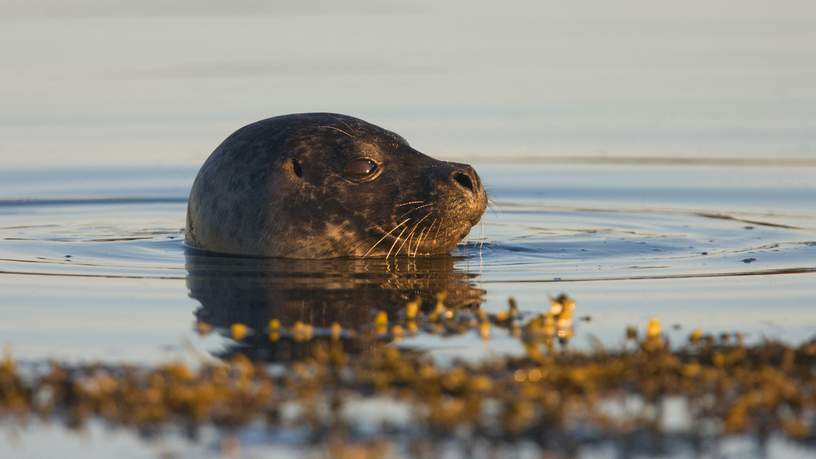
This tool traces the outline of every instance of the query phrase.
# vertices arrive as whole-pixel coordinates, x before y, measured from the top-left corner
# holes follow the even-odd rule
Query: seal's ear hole
[[[290,165],[291,170],[298,178],[302,178],[302,170],[300,162],[296,159],[292,158],[289,162],[289,167]]]

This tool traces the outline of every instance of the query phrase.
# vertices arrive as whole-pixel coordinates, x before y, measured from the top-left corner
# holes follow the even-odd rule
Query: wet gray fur
[[[265,257],[317,258],[442,254],[450,251],[480,218],[486,207],[486,194],[477,173],[468,165],[436,160],[414,149],[399,135],[353,117],[327,113],[307,113],[274,117],[253,123],[238,130],[220,144],[201,167],[190,193],[187,216],[186,241],[190,246],[212,252]],[[348,163],[361,158],[369,159],[378,164],[374,179],[362,180],[348,175]]]

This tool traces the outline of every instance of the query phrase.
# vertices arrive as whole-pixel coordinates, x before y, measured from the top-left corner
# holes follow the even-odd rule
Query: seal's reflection
[[[187,281],[190,296],[202,303],[195,313],[197,321],[212,326],[227,336],[231,325],[238,323],[248,326],[254,333],[227,349],[215,354],[219,357],[228,357],[239,352],[255,360],[277,361],[297,359],[309,352],[309,343],[296,343],[289,339],[269,340],[268,327],[271,320],[276,319],[287,328],[299,321],[324,331],[336,323],[359,336],[371,328],[375,315],[384,310],[390,318],[398,317],[408,301],[421,297],[425,310],[434,306],[436,294],[447,292],[446,305],[456,307],[477,307],[482,303],[484,291],[475,286],[476,275],[454,267],[456,258],[447,256],[396,260],[353,259],[307,260],[240,258],[188,253],[186,257]],[[362,352],[365,346],[357,340],[345,340],[346,352]]]

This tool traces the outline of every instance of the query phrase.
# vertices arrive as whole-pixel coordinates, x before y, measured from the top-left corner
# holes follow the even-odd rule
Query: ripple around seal
[[[795,183],[808,183],[796,178],[808,172],[789,167],[740,169],[742,187],[732,184],[706,185],[707,198],[702,200],[700,181],[709,180],[716,171],[672,165],[640,167],[637,181],[632,166],[600,167],[557,165],[546,168],[488,163],[480,168],[495,202],[480,225],[472,230],[469,241],[456,249],[457,266],[480,276],[482,282],[538,281],[743,274],[813,268],[816,218],[810,207],[815,194],[811,188],[781,186],[774,177],[783,176]],[[195,168],[174,168],[156,171],[136,168],[81,171],[22,171],[1,173],[4,180],[0,188],[0,267],[1,271],[33,274],[176,278],[185,277],[183,234],[186,190]],[[779,192],[789,197],[782,202],[775,199]],[[762,204],[770,198],[774,206]]]
[[[483,223],[472,230],[470,239],[454,252],[456,266],[479,277],[482,282],[494,282],[615,279],[739,275],[774,272],[795,272],[815,268],[816,250],[813,232],[783,225],[747,225],[744,218],[719,215],[715,218],[693,212],[683,212],[530,208],[514,209],[511,204],[504,212],[486,214]],[[182,220],[185,201],[176,198],[160,200],[122,199],[35,201],[25,204],[18,202],[0,211],[0,271],[38,275],[75,275],[79,276],[185,278]],[[367,266],[373,273],[389,269],[385,260],[372,259]],[[331,276],[331,267],[317,266],[312,274]]]
[[[500,311],[512,294],[523,310],[534,313],[547,305],[547,296],[566,291],[577,298],[585,313],[599,319],[581,328],[608,343],[615,343],[623,326],[657,315],[669,322],[719,331],[735,328],[755,336],[778,336],[796,340],[810,338],[814,324],[806,298],[812,298],[816,263],[816,192],[799,187],[787,200],[768,206],[765,192],[784,186],[785,181],[808,184],[810,169],[741,167],[742,195],[716,193],[719,185],[737,189],[736,183],[705,186],[710,190],[704,201],[699,193],[682,193],[682,182],[692,189],[711,177],[709,172],[686,166],[648,166],[642,175],[631,166],[509,165],[476,165],[491,194],[493,206],[451,257],[398,263],[381,259],[289,261],[190,255],[183,242],[186,188],[195,172],[194,167],[166,171],[130,170],[0,173],[7,181],[0,181],[0,284],[6,299],[4,311],[17,317],[0,327],[0,333],[12,340],[22,357],[64,356],[155,360],[166,353],[154,349],[177,348],[178,335],[185,335],[201,298],[220,299],[218,293],[200,288],[221,285],[227,309],[207,307],[199,312],[227,318],[236,313],[252,317],[252,310],[233,309],[237,298],[259,301],[317,291],[319,313],[331,317],[330,303],[355,301],[378,306],[403,301],[420,291],[451,290],[462,302],[480,302],[486,310]],[[488,352],[517,352],[511,341],[493,340],[489,351],[472,343],[452,347],[425,339],[411,339],[411,346],[435,348],[434,355],[477,358]],[[651,191],[664,181],[675,190],[672,200]],[[66,344],[58,350],[48,344],[52,338]],[[194,287],[199,297],[189,298]],[[383,295],[390,288],[396,296]],[[623,187],[628,193],[612,192]]]

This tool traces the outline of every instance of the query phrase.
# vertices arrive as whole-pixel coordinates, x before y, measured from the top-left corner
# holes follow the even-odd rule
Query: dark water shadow
[[[425,311],[434,307],[437,293],[446,292],[445,304],[450,307],[476,308],[482,303],[485,291],[475,285],[476,275],[456,267],[456,258],[447,256],[415,259],[401,258],[395,260],[349,259],[315,260],[265,259],[225,257],[190,252],[186,254],[187,286],[191,297],[202,303],[194,313],[198,322],[211,326],[226,336],[230,336],[230,327],[234,324],[245,324],[252,333],[215,354],[222,358],[240,353],[254,360],[279,361],[295,360],[310,353],[311,346],[330,339],[330,329],[334,323],[342,327],[345,351],[353,354],[363,352],[366,344],[352,337],[361,336],[371,329],[376,314],[383,310],[392,320],[403,313],[407,302],[420,298]],[[282,327],[290,331],[297,321],[314,327],[314,339],[300,341],[283,332],[279,339],[270,340],[270,322],[273,318],[279,321]]]

